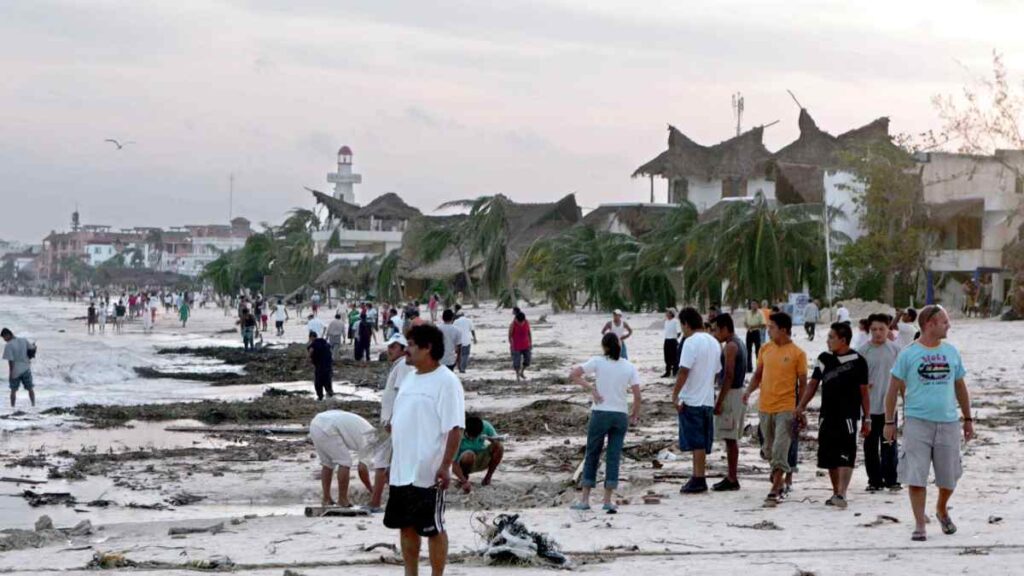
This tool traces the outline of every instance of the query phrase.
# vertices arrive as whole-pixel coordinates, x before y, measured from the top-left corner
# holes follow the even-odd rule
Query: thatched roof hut
[[[662,219],[673,210],[677,209],[677,205],[667,204],[627,203],[619,204],[603,204],[585,215],[579,225],[587,226],[602,231],[626,233],[635,238],[645,235],[654,229]]]
[[[569,194],[557,202],[549,203],[510,203],[508,261],[512,263],[516,262],[536,240],[554,236],[580,221],[582,217],[580,208],[576,202],[574,194]],[[448,248],[439,260],[429,263],[424,263],[417,261],[413,247],[403,245],[403,276],[410,279],[444,279],[462,274],[462,268],[455,250]],[[465,214],[452,216],[425,216],[411,222],[406,238],[416,238],[415,231],[417,227],[450,223],[467,217]],[[471,275],[478,277],[483,260],[477,256],[469,263],[468,268]]]
[[[421,215],[420,211],[404,202],[402,198],[395,193],[391,192],[379,196],[364,207],[349,203],[325,193],[313,190],[312,192],[317,202],[326,208],[331,218],[345,222],[354,228],[357,222],[367,221],[372,217],[378,220],[410,220]]]
[[[763,144],[763,126],[759,126],[713,146],[704,146],[696,143],[673,126],[669,125],[668,149],[635,170],[632,176],[659,176],[670,180],[677,178],[698,177],[708,180],[728,177],[747,178],[761,174],[772,155]]]

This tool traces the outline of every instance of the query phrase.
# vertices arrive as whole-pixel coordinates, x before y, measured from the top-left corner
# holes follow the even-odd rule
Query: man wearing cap
[[[389,435],[391,429],[390,423],[393,412],[394,404],[401,382],[409,373],[415,372],[415,368],[406,363],[406,357],[407,339],[400,333],[395,333],[386,342],[386,353],[391,365],[381,396],[381,409],[380,424]],[[378,447],[373,457],[374,479],[370,507],[372,513],[384,512],[381,506],[384,487],[387,481],[392,451],[390,438],[382,438],[383,442]]]
[[[601,332],[602,335],[611,332],[618,336],[621,344],[621,358],[628,359],[627,347],[625,341],[632,335],[632,330],[628,323],[624,321],[621,310],[617,309],[613,311],[613,319],[605,324]]]

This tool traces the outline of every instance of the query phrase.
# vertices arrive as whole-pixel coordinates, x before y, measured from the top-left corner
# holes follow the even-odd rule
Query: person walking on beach
[[[101,301],[99,307],[98,306],[97,318],[99,329],[100,334],[105,334],[105,327],[107,322],[108,314],[108,308],[109,304],[105,301]]]
[[[663,330],[663,351],[665,366],[665,371],[661,377],[664,378],[675,377],[678,372],[679,361],[678,341],[682,330],[674,309],[666,309]]]
[[[275,322],[276,335],[280,337],[284,335],[284,324],[290,318],[286,307],[283,301],[279,299],[273,311],[274,322]]]
[[[750,300],[749,304],[744,316],[746,331],[745,343],[746,343],[747,372],[753,372],[753,368],[756,360],[760,353],[762,342],[762,329],[765,325],[764,317],[759,308],[756,300]]]
[[[465,428],[465,408],[464,391],[458,377],[439,363],[444,354],[444,338],[440,330],[434,325],[420,325],[409,329],[407,360],[417,370],[404,378],[396,396],[392,418],[392,457],[389,477],[390,493],[384,516],[384,526],[400,530],[401,551],[407,575],[417,575],[422,537],[427,537],[432,574],[442,576],[447,562],[448,540],[444,519],[445,507],[445,493],[451,481],[451,468]]]
[[[912,536],[915,541],[926,541],[926,505],[929,468],[934,468],[936,485],[939,491],[936,507],[936,516],[944,534],[951,535],[958,529],[948,513],[948,503],[962,474],[958,409],[962,420],[963,440],[968,443],[974,436],[970,397],[964,378],[966,373],[959,351],[952,345],[943,341],[948,335],[950,320],[945,309],[937,305],[930,305],[923,308],[918,315],[921,337],[900,353],[892,371],[892,379],[886,398],[884,437],[886,441],[895,442],[897,434],[896,419],[897,399],[904,396],[903,451],[898,466],[899,481],[909,486],[909,496],[916,523]]]
[[[122,334],[123,326],[127,312],[123,299],[119,299],[117,303],[114,307],[114,330],[116,334]]]
[[[356,362],[361,361],[365,364],[370,360],[370,347],[372,335],[372,327],[368,321],[365,313],[361,313],[354,328],[355,336],[354,352]]]
[[[820,313],[817,300],[811,300],[806,305],[803,312],[804,328],[809,341],[813,341],[815,336],[816,325],[819,319]]]
[[[908,307],[899,317],[896,327],[898,331],[896,342],[900,350],[907,348],[916,338],[917,329],[914,323],[917,318],[917,312],[913,307]]]
[[[705,476],[706,454],[711,451],[714,437],[715,378],[721,369],[721,345],[714,337],[704,331],[704,320],[696,309],[689,307],[679,313],[685,339],[680,357],[679,373],[672,394],[672,401],[678,411],[678,434],[680,451],[693,453],[693,475],[681,489],[679,493],[690,494],[706,492],[708,488]]]
[[[403,380],[408,374],[415,372],[415,368],[406,362],[406,351],[408,343],[405,337],[400,333],[395,333],[385,342],[387,358],[391,364],[381,395],[381,401],[380,424],[387,435],[380,444],[374,456],[373,466],[374,470],[373,490],[370,503],[370,513],[378,513],[383,511],[381,504],[383,497],[383,489],[387,482],[392,454],[392,449],[390,437],[391,429],[391,422],[396,396]]]
[[[30,344],[25,338],[15,336],[9,328],[3,328],[0,332],[0,336],[5,342],[2,358],[8,362],[9,373],[10,403],[11,407],[15,408],[18,389],[22,387],[28,392],[31,405],[35,407],[35,396],[33,379],[31,369],[31,357],[30,350],[34,350],[34,345]]]
[[[625,340],[631,336],[632,330],[628,323],[624,321],[622,311],[618,309],[613,311],[613,318],[605,324],[601,331],[602,335],[610,332],[614,334],[619,338],[621,345],[621,357],[628,360],[628,352]]]
[[[868,365],[869,377],[870,419],[870,433],[864,440],[863,450],[868,483],[867,490],[871,492],[884,489],[897,490],[901,488],[897,478],[897,446],[895,442],[888,442],[883,439],[883,433],[885,418],[885,400],[891,381],[891,372],[901,349],[897,343],[889,339],[889,324],[885,315],[875,313],[869,317],[870,329],[870,341],[857,350],[865,359]]]
[[[430,297],[428,303],[428,308],[430,315],[431,319],[431,323],[436,324],[437,320],[437,312],[439,304],[440,297],[435,291]]]
[[[517,383],[525,379],[525,370],[530,366],[532,353],[532,334],[530,325],[522,311],[517,311],[509,329],[508,338],[510,346],[513,367],[516,375]]]
[[[858,427],[857,422],[864,415],[859,427],[861,436],[867,438],[870,428],[869,367],[862,355],[850,347],[852,332],[849,323],[832,323],[827,339],[828,351],[820,354],[816,361],[813,373],[796,409],[796,419],[802,426],[806,425],[805,411],[820,386],[822,390],[822,398],[820,407],[817,466],[828,471],[834,493],[824,504],[841,509],[847,508],[847,491],[856,459]]]
[[[837,303],[836,318],[836,322],[843,322],[850,323],[850,313],[849,311],[842,302]]]
[[[461,305],[457,304],[455,308],[456,318],[453,323],[456,328],[458,328],[461,334],[461,347],[458,365],[459,373],[465,373],[468,368],[471,350],[471,346],[476,344],[477,342],[474,326],[472,321],[462,310]]]
[[[314,291],[310,299],[312,315],[317,317],[321,302],[321,296],[318,291]]]
[[[312,332],[316,333],[318,337],[323,337],[326,332],[326,324],[316,316],[311,313],[308,317],[306,327],[307,332]]]
[[[333,360],[331,347],[324,338],[311,331],[308,335],[309,340],[307,346],[308,354],[314,370],[314,387],[318,402],[325,398],[330,398],[334,396],[332,383],[333,373]]]
[[[254,343],[256,328],[256,319],[250,310],[244,309],[238,324],[239,324],[243,343],[243,347],[245,351],[250,351],[255,349],[255,343]]]
[[[444,336],[445,353],[442,359],[442,363],[450,370],[454,371],[459,364],[461,359],[462,333],[460,329],[454,325],[454,312],[450,309],[445,309],[442,313],[442,323],[439,327]]]
[[[90,302],[90,303],[87,309],[87,330],[88,334],[94,334],[95,332],[97,321],[97,314],[95,302]]]
[[[322,506],[352,507],[349,497],[350,470],[354,463],[353,452],[358,460],[357,474],[369,493],[373,491],[367,464],[370,461],[375,430],[371,424],[359,415],[339,409],[322,411],[314,417],[309,426],[309,437],[313,444],[321,466]],[[332,480],[336,473],[338,481],[338,501],[331,499],[331,490]]]
[[[625,436],[629,425],[638,426],[641,406],[640,380],[639,373],[633,364],[621,356],[621,341],[615,334],[605,333],[601,341],[603,355],[592,357],[582,364],[574,366],[570,372],[570,380],[581,386],[591,394],[592,403],[587,435],[587,443],[581,483],[582,490],[580,500],[570,505],[573,510],[590,510],[590,490],[596,486],[597,472],[602,452],[607,441],[603,510],[609,513],[617,513],[617,507],[611,499],[618,484],[619,469]],[[627,393],[632,393],[633,405],[630,411]],[[584,375],[594,378],[593,385],[583,379]]]
[[[155,307],[151,310],[150,298],[147,296],[142,299],[141,307],[142,305],[141,314],[143,325],[143,329],[146,334],[152,332],[155,315]]]
[[[326,329],[326,339],[331,347],[332,353],[335,357],[339,357],[345,337],[346,326],[339,311],[335,315],[333,320],[328,325]]]
[[[717,341],[722,343],[721,362],[722,368],[718,375],[719,393],[714,407],[715,437],[725,442],[727,459],[727,472],[725,478],[712,486],[712,491],[728,491],[739,490],[738,471],[739,441],[743,435],[745,412],[746,408],[742,398],[746,371],[747,358],[744,343],[735,333],[735,326],[730,314],[724,313],[717,316],[713,325],[713,334]]]
[[[797,401],[806,383],[807,360],[804,352],[791,339],[792,321],[787,313],[779,312],[771,315],[768,325],[770,341],[763,346],[757,361],[757,368],[749,386],[743,396],[743,403],[747,404],[751,395],[761,388],[759,403],[759,426],[764,438],[762,453],[771,465],[771,489],[765,501],[765,506],[773,506],[779,503],[784,493],[785,478],[792,470],[789,460],[790,447],[794,440],[794,415]]]
[[[191,311],[190,306],[187,299],[183,298],[179,307],[179,318],[181,322],[183,328],[185,328],[189,319]]]

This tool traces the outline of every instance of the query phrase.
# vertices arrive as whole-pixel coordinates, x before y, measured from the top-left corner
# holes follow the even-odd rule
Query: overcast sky
[[[37,242],[52,229],[66,229],[76,203],[85,223],[166,226],[227,221],[229,173],[236,174],[234,214],[276,224],[291,207],[312,205],[303,185],[325,190],[339,145],[350,144],[364,183],[355,189],[359,203],[393,190],[426,212],[446,200],[501,192],[519,201],[549,201],[572,191],[585,208],[612,201],[646,201],[648,181],[629,179],[634,169],[664,149],[668,122],[705,145],[727,139],[735,129],[729,96],[739,90],[746,98],[745,127],[781,120],[765,132],[766,143],[773,151],[795,138],[797,109],[785,90],[791,88],[824,129],[836,134],[887,114],[894,132],[918,132],[938,125],[930,100],[934,94],[955,92],[973,76],[988,71],[993,50],[1001,51],[1015,79],[1024,71],[1024,3],[1011,0],[972,2],[679,1],[539,0],[533,2],[325,0],[175,2],[7,0],[0,4],[0,238]],[[102,141],[107,137],[138,142],[119,151]],[[664,201],[664,182],[657,183],[658,200]]]

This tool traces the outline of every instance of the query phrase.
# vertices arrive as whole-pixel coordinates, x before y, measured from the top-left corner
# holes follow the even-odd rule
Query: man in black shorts
[[[408,334],[407,363],[415,367],[415,371],[404,378],[397,394],[391,418],[392,457],[389,476],[390,493],[385,512],[384,523],[387,528],[401,529],[401,549],[407,575],[417,575],[421,538],[427,536],[432,574],[443,574],[447,559],[448,541],[444,524],[445,494],[451,479],[451,468],[465,428],[465,412],[464,391],[458,378],[451,370],[441,369],[440,362],[444,355],[444,335],[435,325],[424,324],[412,327]]]
[[[809,384],[796,409],[795,418],[802,424],[806,423],[805,411],[820,385],[822,389],[822,396],[819,421],[818,467],[828,469],[834,495],[824,504],[845,510],[847,504],[846,495],[857,453],[857,421],[863,416],[860,428],[861,436],[867,437],[870,429],[869,369],[865,358],[850,347],[852,332],[849,323],[833,323],[827,339],[829,352],[824,352],[817,358]]]

